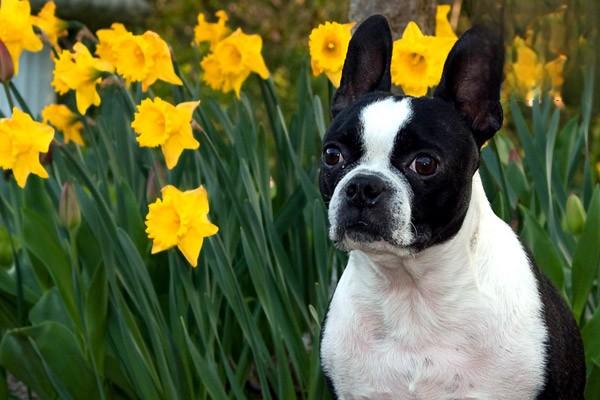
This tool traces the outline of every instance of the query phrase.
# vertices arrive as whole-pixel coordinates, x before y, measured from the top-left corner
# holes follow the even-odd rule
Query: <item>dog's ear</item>
[[[373,15],[360,24],[350,40],[342,72],[341,83],[333,98],[331,111],[334,116],[340,111],[349,106],[363,94],[374,91],[389,91],[391,87],[391,79],[390,68],[393,42],[390,29],[386,18],[380,15]]]
[[[500,89],[503,75],[504,55],[504,49],[501,35],[481,26],[476,26],[464,33],[451,50],[445,63],[441,80],[435,91],[434,96],[453,103],[455,107],[464,118],[473,131],[477,144],[481,146],[494,135],[497,130],[502,126],[503,114],[500,102]]]

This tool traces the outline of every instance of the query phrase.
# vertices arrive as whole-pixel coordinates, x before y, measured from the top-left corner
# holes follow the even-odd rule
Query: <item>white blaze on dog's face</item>
[[[433,98],[421,97],[395,96],[390,93],[390,68],[392,42],[385,24],[375,18],[356,32],[349,46],[340,88],[336,93],[332,107],[334,119],[324,138],[320,178],[320,190],[329,207],[330,237],[342,250],[358,249],[371,254],[389,253],[399,255],[411,254],[451,238],[460,229],[469,205],[473,175],[479,165],[479,148],[501,126],[502,114],[498,99],[502,70],[502,51],[491,37],[474,32],[464,35],[448,57],[442,80]]]
[[[349,250],[355,248],[382,250],[391,244],[400,248],[408,246],[413,242],[415,233],[410,223],[412,190],[409,183],[403,174],[391,164],[392,149],[389,143],[394,143],[396,135],[406,124],[411,116],[410,99],[397,99],[390,97],[376,100],[360,109],[355,122],[361,156],[353,166],[341,165],[345,176],[337,183],[329,204],[330,238],[341,247]],[[329,142],[325,149],[326,153],[338,148],[333,143],[335,135],[329,135]],[[326,157],[324,169],[335,168],[336,164],[329,164]]]

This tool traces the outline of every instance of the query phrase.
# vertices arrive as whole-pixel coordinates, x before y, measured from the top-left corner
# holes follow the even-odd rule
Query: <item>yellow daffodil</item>
[[[180,79],[175,73],[168,45],[159,35],[149,30],[142,35],[134,35],[126,30],[122,24],[113,24],[110,29],[105,29],[97,31],[99,42],[96,53],[100,58],[114,65],[115,69],[128,83],[135,82],[142,82],[142,91],[147,91],[150,86],[159,80],[178,85],[183,85]]]
[[[527,45],[523,39],[515,37],[514,43],[516,50],[516,61],[512,65],[512,69],[514,73],[514,77],[517,88],[529,104],[538,93],[540,89],[543,77],[543,64],[539,61],[537,53]]]
[[[63,133],[64,142],[68,143],[72,141],[83,147],[84,143],[81,133],[83,129],[83,124],[78,118],[76,114],[71,111],[67,106],[60,104],[51,104],[42,109],[42,117],[44,122],[50,124]]]
[[[34,32],[32,23],[33,19],[30,14],[30,5],[28,0],[2,0],[0,3],[0,39],[6,46],[12,58],[15,74],[15,76],[18,72],[20,53],[24,50],[35,52],[40,51],[43,47],[42,41]]]
[[[415,96],[422,96],[426,94],[428,88],[438,84],[442,73],[444,62],[456,39],[451,37],[436,37],[423,35],[417,24],[410,21],[404,31],[402,37],[394,42],[391,69],[392,83],[401,86],[406,95]]]
[[[52,46],[57,49],[59,48],[58,43],[59,38],[67,35],[68,22],[67,22],[56,17],[55,14],[56,6],[54,1],[48,1],[39,12],[37,16],[33,17],[33,24],[41,29]]]
[[[442,74],[445,61],[452,48],[457,41],[457,37],[447,37],[427,36],[426,39],[428,42],[429,50],[428,54],[429,58],[428,69],[428,79],[431,86],[436,86],[441,79]]]
[[[555,103],[559,107],[564,106],[561,95],[561,91],[564,81],[563,71],[567,57],[561,54],[552,60],[544,63],[544,55],[536,52],[530,45],[533,41],[533,33],[528,31],[526,40],[516,35],[513,40],[514,58],[514,62],[508,64],[506,70],[506,78],[503,90],[505,99],[509,93],[517,92],[525,100],[527,104],[531,105],[535,98],[540,96],[547,92],[551,95]]]
[[[561,95],[561,91],[564,81],[563,70],[564,72],[564,67],[567,57],[561,54],[553,60],[548,62],[544,65],[544,69],[547,76],[549,80],[550,86],[550,92],[553,97],[558,97]]]
[[[396,85],[400,85],[406,95],[417,96],[421,96],[425,95],[430,84],[428,80],[428,47],[423,35],[416,23],[410,21],[405,29],[401,38],[394,42],[392,55],[391,72],[392,82]]]
[[[138,35],[129,34],[121,37],[116,49],[118,61],[114,64],[118,73],[128,82],[141,82],[145,77],[151,61],[147,50],[147,46],[143,37]]]
[[[334,22],[326,22],[313,29],[309,37],[309,49],[311,60],[311,68],[314,76],[324,73],[335,87],[339,87],[344,63],[351,36],[352,23],[346,24],[342,24]]]
[[[183,84],[179,77],[175,73],[170,50],[166,42],[157,34],[151,31],[147,31],[142,36],[147,47],[146,55],[151,61],[148,66],[147,73],[142,82],[142,86],[143,90],[147,90],[148,87],[158,80],[181,86]]]
[[[199,102],[185,102],[175,106],[157,97],[153,100],[146,99],[138,106],[131,126],[138,135],[137,140],[141,147],[155,147],[160,146],[168,168],[173,170],[184,149],[194,150],[199,148],[199,142],[194,138],[191,125],[192,115]]]
[[[228,35],[230,31],[226,24],[228,20],[228,16],[223,10],[219,10],[214,14],[219,20],[215,23],[211,23],[207,22],[203,13],[200,13],[197,18],[197,24],[194,29],[194,41],[197,45],[203,42],[209,42],[212,49],[221,40]]]
[[[209,207],[207,191],[202,187],[183,192],[170,185],[162,188],[162,198],[149,205],[149,211],[146,218],[146,232],[153,243],[151,253],[155,254],[176,246],[192,266],[196,267],[204,238],[218,233],[218,227],[210,222],[208,218]]]
[[[108,63],[92,56],[86,46],[79,42],[74,45],[74,53],[67,50],[62,51],[55,63],[52,85],[58,93],[63,94],[70,90],[75,90],[76,94],[77,109],[83,115],[92,104],[98,106],[101,100],[96,88],[97,83],[101,82],[101,76],[102,72],[112,72],[112,66]]]
[[[109,29],[101,29],[96,32],[98,39],[98,43],[96,47],[96,55],[100,58],[114,65],[117,65],[118,59],[117,46],[124,37],[132,34],[128,32],[123,24],[119,23],[113,23]]]
[[[48,174],[39,161],[40,153],[47,153],[54,134],[53,128],[45,124],[34,121],[29,115],[14,107],[12,117],[0,119],[0,168],[12,170],[18,185],[22,188],[25,186],[29,174],[35,174],[43,178],[47,178]]]
[[[267,79],[269,74],[263,58],[261,54],[262,46],[262,38],[258,35],[249,35],[242,32],[241,29],[237,29],[234,33],[216,44],[212,52],[202,60],[201,65],[204,72],[203,79],[211,88],[225,92],[234,91],[239,99],[242,84],[252,72],[256,73],[263,79]]]
[[[438,5],[436,11],[436,18],[435,37],[447,37],[457,39],[457,37],[450,24],[448,20],[448,15],[451,10],[451,5]]]

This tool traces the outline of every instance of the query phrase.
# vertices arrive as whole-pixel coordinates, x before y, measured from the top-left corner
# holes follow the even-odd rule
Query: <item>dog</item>
[[[340,86],[332,100],[332,122],[324,137],[319,180],[320,191],[328,208],[329,236],[338,248],[350,253],[348,263],[338,283],[323,324],[320,350],[322,369],[335,399],[583,399],[586,372],[582,342],[577,325],[566,303],[548,280],[541,274],[510,227],[494,214],[486,197],[478,172],[481,148],[502,125],[503,115],[499,99],[503,72],[504,51],[501,37],[485,27],[474,27],[461,36],[448,55],[440,82],[432,98],[391,95],[390,67],[392,48],[390,29],[384,16],[371,16],[358,27],[349,43]]]

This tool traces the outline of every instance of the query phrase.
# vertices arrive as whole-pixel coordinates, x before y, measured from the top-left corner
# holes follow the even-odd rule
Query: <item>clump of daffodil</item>
[[[135,35],[125,29],[122,24],[115,23],[108,29],[99,30],[97,34],[99,41],[96,53],[100,58],[112,64],[119,75],[123,77],[127,83],[141,82],[143,91],[147,91],[150,86],[158,80],[181,86],[182,82],[175,73],[168,44],[153,31],[147,31],[141,35]]]
[[[391,67],[392,83],[401,86],[406,95],[415,96],[422,96],[426,94],[428,89],[438,84],[441,78],[445,60],[457,38],[446,18],[450,7],[438,6],[436,18],[436,36],[423,35],[417,24],[411,21],[407,25],[400,39],[394,42]]]
[[[81,133],[83,129],[83,125],[76,114],[71,111],[66,105],[60,104],[50,104],[43,109],[41,114],[44,122],[50,124],[63,133],[64,142],[66,143],[73,142],[81,146],[85,145]]]
[[[214,23],[207,22],[203,13],[200,13],[197,18],[197,24],[194,29],[194,41],[197,45],[203,42],[209,42],[212,49],[215,45],[229,34],[230,30],[227,26],[228,16],[223,10],[219,10],[214,14],[218,19],[218,21]]]
[[[191,125],[192,114],[200,102],[185,102],[175,106],[157,97],[153,100],[149,99],[144,99],[138,107],[131,125],[138,135],[137,140],[141,147],[156,147],[160,146],[168,169],[174,169],[184,149],[194,150],[199,148],[199,142],[194,138]]]
[[[19,60],[21,52],[24,50],[35,52],[40,51],[43,47],[42,41],[35,33],[33,29],[33,19],[30,13],[30,5],[28,0],[2,0],[0,3],[0,39],[6,46],[11,56],[13,62],[15,75],[18,73]]]
[[[564,82],[563,72],[565,63],[568,58],[564,55],[559,55],[551,61],[544,63],[536,51],[528,45],[527,41],[517,35],[513,41],[513,45],[516,57],[515,61],[509,65],[507,76],[507,90],[514,89],[528,104],[532,103],[535,97],[539,97],[542,93],[544,88],[544,84],[548,85],[551,96],[560,104],[562,104],[561,93],[561,89]]]
[[[341,78],[342,70],[347,50],[351,37],[351,30],[354,23],[342,24],[335,22],[326,22],[313,29],[309,37],[309,49],[311,60],[311,68],[314,76],[325,74],[335,87],[339,87]]]
[[[263,79],[268,79],[269,73],[261,53],[262,49],[262,38],[258,35],[251,35],[243,33],[239,27],[235,32],[217,43],[210,54],[203,58],[201,65],[204,72],[203,79],[211,88],[225,92],[234,91],[239,99],[242,84],[252,72],[256,73]]]
[[[41,164],[39,158],[41,153],[47,153],[51,142],[54,136],[54,129],[46,124],[34,121],[29,115],[14,107],[12,117],[0,119],[0,168],[7,170],[12,170],[17,183],[21,188],[25,187],[28,176],[33,173],[43,178],[48,178],[48,174]]]
[[[55,13],[56,7],[54,1],[48,1],[39,12],[38,15],[33,17],[33,24],[39,28],[44,34],[50,43],[55,49],[59,49],[58,40],[59,38],[67,35],[68,22],[67,22],[56,17]]]
[[[162,188],[162,198],[149,205],[149,211],[146,217],[146,232],[153,243],[151,253],[155,254],[176,246],[192,266],[196,267],[204,238],[218,233],[218,227],[210,222],[208,218],[209,207],[207,191],[202,187],[187,191],[181,191],[170,185]]]
[[[97,91],[96,86],[101,80],[101,76],[103,72],[112,72],[113,68],[111,64],[92,56],[86,46],[79,42],[74,45],[74,53],[67,50],[63,50],[55,61],[52,85],[59,94],[64,94],[71,90],[76,91],[76,102],[78,111],[83,115],[91,105],[99,106],[101,99]]]

